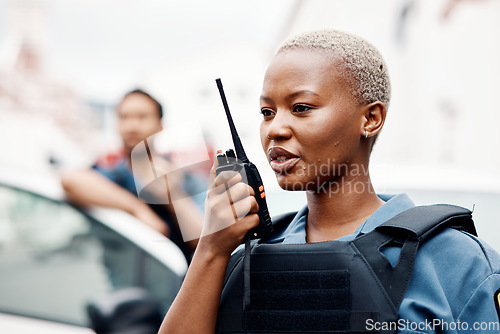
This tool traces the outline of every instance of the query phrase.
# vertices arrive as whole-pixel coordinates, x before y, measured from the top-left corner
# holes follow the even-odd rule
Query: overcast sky
[[[109,98],[134,81],[141,81],[152,73],[170,68],[190,57],[195,59],[212,50],[240,44],[257,48],[269,48],[280,39],[280,30],[294,1],[284,0],[267,1],[263,0],[245,1],[222,0],[208,1],[198,0],[176,1],[144,0],[43,0],[46,8],[47,39],[45,61],[49,73],[63,79],[68,79],[84,96],[94,98]],[[6,29],[6,9],[10,0],[0,0],[0,42],[5,41]]]

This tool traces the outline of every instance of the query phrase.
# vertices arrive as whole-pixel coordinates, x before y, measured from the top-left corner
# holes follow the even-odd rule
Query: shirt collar
[[[354,233],[340,237],[336,240],[348,241],[352,240],[361,234],[365,234],[371,231],[381,224],[392,218],[398,214],[414,206],[414,204],[410,198],[405,194],[399,194],[397,195],[377,195],[386,203],[378,209],[362,224],[358,227]],[[306,222],[308,210],[307,204],[299,211],[284,231],[265,242],[272,243],[299,244],[306,242]]]
[[[400,213],[410,208],[415,206],[412,200],[406,194],[390,195],[381,195],[377,195],[386,203],[378,209],[362,224],[358,227],[354,233],[342,237],[337,240],[344,240],[349,241],[362,234],[365,234],[373,230],[378,226],[382,224]]]

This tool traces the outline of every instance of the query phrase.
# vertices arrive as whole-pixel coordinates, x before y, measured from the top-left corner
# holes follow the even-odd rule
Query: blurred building
[[[51,76],[44,68],[44,59],[47,49],[49,35],[47,28],[47,8],[44,0],[11,0],[4,15],[5,35],[0,52],[0,153],[0,166],[14,167],[34,171],[50,170],[52,165],[81,163],[95,148],[100,119],[94,108],[85,105],[69,83]]]
[[[391,105],[388,114],[387,123],[374,150],[373,162],[391,165],[396,167],[422,165],[469,170],[471,178],[483,173],[500,174],[500,155],[498,151],[500,141],[494,120],[500,111],[497,101],[498,78],[500,74],[500,38],[500,0],[392,0],[386,1],[298,0],[296,4],[295,14],[284,28],[280,40],[300,32],[323,28],[334,28],[357,34],[374,43],[385,57],[389,67],[393,89]]]

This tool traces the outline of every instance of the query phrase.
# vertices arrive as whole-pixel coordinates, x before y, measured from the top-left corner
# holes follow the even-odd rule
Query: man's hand
[[[131,214],[146,224],[165,236],[169,237],[170,231],[168,226],[149,206],[141,202],[141,204],[139,204],[132,210]]]

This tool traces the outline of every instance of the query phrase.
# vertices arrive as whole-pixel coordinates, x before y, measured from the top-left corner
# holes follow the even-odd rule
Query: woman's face
[[[340,75],[331,59],[322,53],[306,50],[292,50],[278,54],[274,57],[265,75],[260,105],[263,118],[260,131],[263,148],[282,188],[288,190],[316,190],[326,182],[338,181],[342,178],[350,177],[350,172],[352,165],[366,163],[366,150],[360,150],[360,140],[364,133],[364,117],[361,106],[351,94],[349,85]]]

